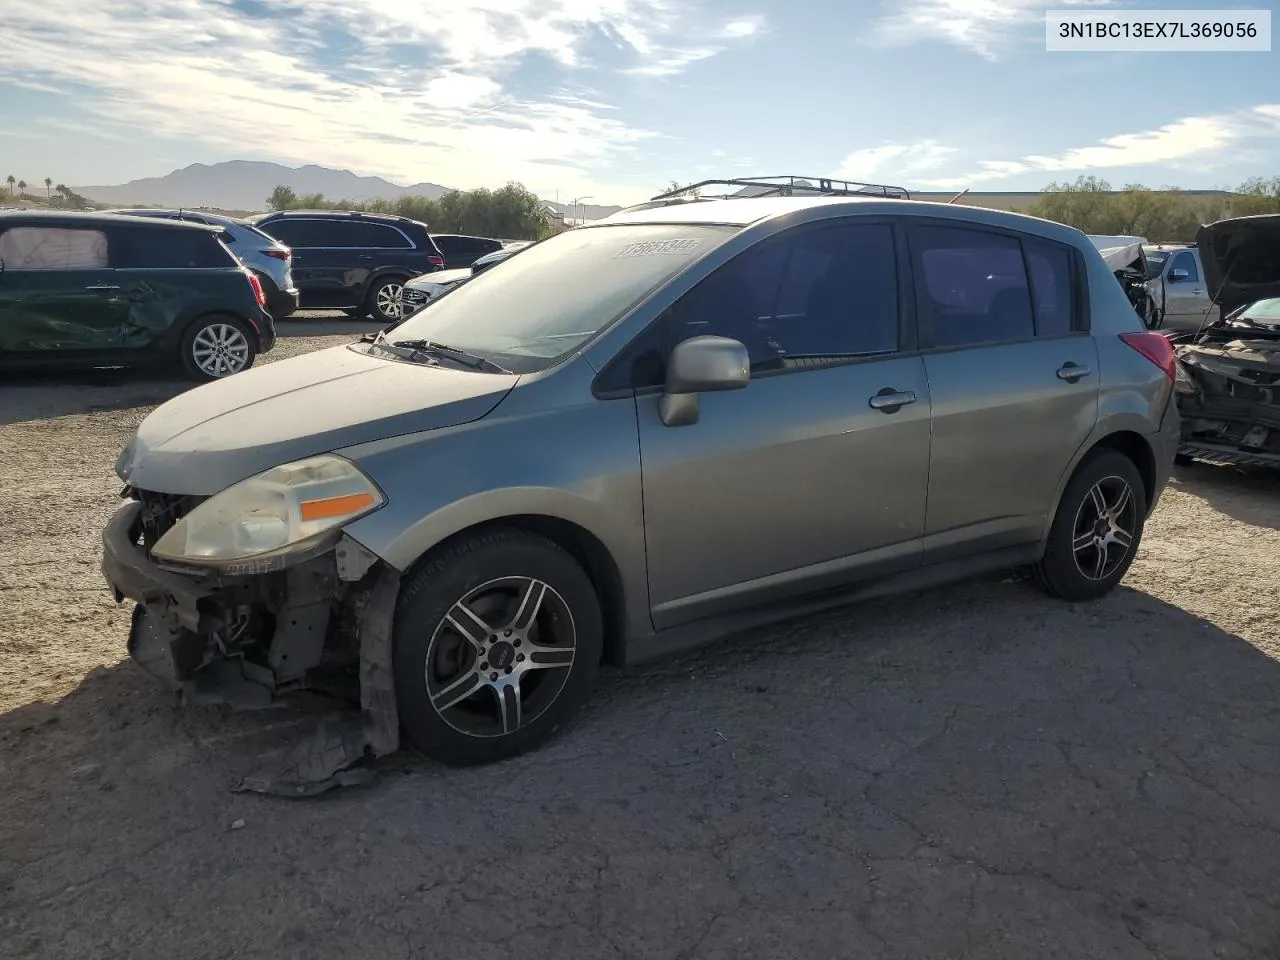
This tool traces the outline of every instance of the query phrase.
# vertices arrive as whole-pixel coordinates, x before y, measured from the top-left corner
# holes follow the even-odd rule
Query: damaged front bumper
[[[117,602],[135,602],[128,644],[129,656],[145,670],[193,704],[219,703],[242,709],[265,707],[285,691],[308,688],[319,676],[359,682],[360,720],[341,729],[328,722],[313,743],[293,752],[279,771],[248,778],[244,789],[303,796],[351,780],[340,773],[367,755],[384,756],[399,749],[398,722],[391,668],[391,626],[400,575],[344,534],[327,550],[283,569],[258,574],[234,576],[193,568],[157,564],[143,544],[144,504],[131,500],[121,505],[104,530],[102,572]]]
[[[1186,377],[1177,395],[1182,424],[1179,451],[1183,456],[1215,463],[1247,466],[1280,467],[1280,349],[1280,345],[1235,342],[1222,345],[1183,347],[1178,351],[1181,373]]]

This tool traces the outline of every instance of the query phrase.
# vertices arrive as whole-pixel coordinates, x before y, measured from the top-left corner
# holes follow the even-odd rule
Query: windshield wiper
[[[431,353],[442,354],[473,369],[508,375],[512,372],[486,358],[455,347],[424,339],[390,341],[390,346]]]

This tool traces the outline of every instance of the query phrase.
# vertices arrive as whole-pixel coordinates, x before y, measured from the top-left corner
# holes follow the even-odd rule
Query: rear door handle
[[[1057,376],[1061,379],[1073,383],[1091,374],[1091,368],[1068,362],[1057,370]]]
[[[891,387],[885,387],[869,399],[869,406],[886,414],[895,412],[905,405],[916,402],[917,397],[915,391],[899,391]]]
[[[118,286],[114,285],[94,285],[83,288],[87,291],[101,292],[118,291],[122,288]]]
[[[373,259],[372,255],[359,255],[357,259],[364,260],[371,260]]]

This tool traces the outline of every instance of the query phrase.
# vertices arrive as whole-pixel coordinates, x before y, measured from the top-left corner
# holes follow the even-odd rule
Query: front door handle
[[[100,292],[106,292],[119,291],[120,287],[116,285],[94,285],[83,288],[87,291]]]
[[[1089,367],[1081,366],[1069,361],[1057,370],[1057,377],[1073,384],[1082,378],[1090,375],[1092,371]]]
[[[869,399],[869,404],[872,408],[887,414],[897,412],[902,406],[916,402],[917,397],[915,391],[899,391],[895,388],[885,387]]]

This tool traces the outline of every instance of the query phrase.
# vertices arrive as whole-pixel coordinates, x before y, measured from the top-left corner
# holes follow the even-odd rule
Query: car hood
[[[117,461],[117,473],[127,484],[145,490],[171,494],[212,495],[234,483],[279,464],[373,440],[469,423],[487,415],[519,381],[518,375],[498,375],[373,357],[347,345],[269,364],[188,391],[160,406],[146,417]]]
[[[466,268],[438,271],[416,277],[408,281],[404,286],[411,287],[417,287],[435,285],[445,285],[471,277],[471,268]]]
[[[1223,316],[1244,303],[1270,296],[1280,296],[1280,215],[1259,215],[1222,220],[1201,227],[1196,238],[1209,295],[1220,304]]]

